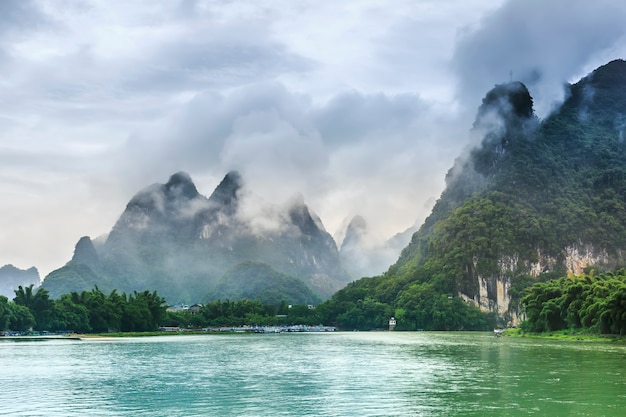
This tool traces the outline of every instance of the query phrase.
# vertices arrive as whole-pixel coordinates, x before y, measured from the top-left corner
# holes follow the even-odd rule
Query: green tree
[[[535,284],[526,290],[527,294],[521,299],[527,319],[522,323],[522,328],[527,331],[540,332],[559,330],[567,328],[574,329],[582,328],[591,332],[602,333],[622,334],[626,333],[626,273],[623,269],[613,273],[602,273],[596,276],[592,273],[566,277],[556,280]]]
[[[121,331],[135,331],[137,332],[157,330],[161,322],[165,317],[165,300],[157,295],[156,291],[151,293],[148,291],[139,292],[135,291],[132,295],[128,296],[121,318]]]
[[[65,294],[59,299],[54,302],[54,306],[55,312],[54,316],[56,320],[53,327],[56,330],[60,330],[73,331],[81,333],[88,333],[92,331],[89,318],[89,311],[86,306],[74,302],[72,295],[76,293],[71,294]]]
[[[8,329],[9,320],[10,316],[10,312],[8,304],[8,298],[2,295],[0,295],[0,331],[3,331]]]
[[[9,320],[8,325],[9,329],[16,331],[23,332],[30,330],[35,324],[35,319],[30,311],[27,307],[13,303],[8,303],[9,311]]]
[[[25,288],[19,286],[15,292],[16,296],[13,300],[15,304],[28,308],[35,320],[34,329],[37,330],[49,330],[55,321],[54,312],[54,302],[49,298],[49,294],[47,290],[43,288],[39,288],[37,292],[33,293],[33,284]]]

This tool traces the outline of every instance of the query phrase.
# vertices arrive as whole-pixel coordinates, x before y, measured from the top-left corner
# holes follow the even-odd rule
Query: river
[[[336,332],[295,334],[178,336],[110,339],[23,341],[0,340],[0,415],[23,416],[454,416],[623,416],[626,411],[626,346],[608,343],[546,340],[502,337],[497,338],[487,333],[385,332]]]

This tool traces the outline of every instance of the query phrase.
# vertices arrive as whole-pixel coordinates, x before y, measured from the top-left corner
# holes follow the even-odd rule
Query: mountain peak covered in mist
[[[621,98],[626,95],[626,61],[620,59],[612,61],[598,68],[580,81],[569,88],[569,96],[561,108],[561,113],[570,111],[575,112],[581,122],[585,122],[590,116],[607,123],[613,123],[616,129],[624,125],[624,111]],[[621,118],[615,119],[614,114],[621,115]]]
[[[533,100],[526,86],[518,81],[497,85],[488,92],[484,98],[481,105],[478,110],[475,125],[480,123],[488,113],[494,112],[501,121],[508,122],[515,118],[524,119],[532,117],[533,113]]]
[[[33,267],[23,270],[11,264],[8,264],[0,267],[0,295],[6,296],[8,299],[12,299],[16,296],[14,290],[18,289],[19,286],[26,287],[32,285],[39,286],[40,282],[40,277],[37,268]]]
[[[71,261],[81,263],[93,268],[98,266],[100,261],[96,250],[92,241],[89,236],[81,237],[75,246],[74,254]]]
[[[603,88],[623,88],[626,84],[626,60],[621,59],[617,59],[599,67],[595,70],[587,77],[592,84],[596,87]]]
[[[172,175],[169,179],[167,183],[163,185],[164,194],[170,199],[175,199],[181,197],[188,199],[193,199],[199,196],[199,194],[189,174],[181,171]]]
[[[226,271],[240,271],[235,266],[242,262],[262,262],[280,274],[298,279],[320,297],[327,297],[351,279],[341,266],[336,245],[318,218],[301,199],[296,203],[285,206],[273,205],[251,197],[251,189],[244,192],[245,184],[241,175],[236,171],[231,171],[222,179],[208,199],[199,193],[189,175],[183,172],[173,174],[165,184],[154,184],[138,192],[127,205],[103,245],[94,246],[88,237],[80,238],[72,262],[48,275],[43,284],[54,297],[62,292],[88,290],[96,284],[103,290],[116,288],[121,291],[156,290],[170,301],[200,302],[209,294],[220,296],[218,285]],[[280,297],[280,288],[273,293]],[[236,281],[241,286],[246,282]],[[246,268],[248,277],[251,269]]]
[[[241,174],[237,171],[234,170],[227,173],[227,174],[219,184],[209,198],[209,201],[224,206],[236,205],[238,194],[243,187],[244,183]]]
[[[360,215],[355,215],[346,226],[340,248],[340,256],[343,264],[348,271],[355,277],[371,276],[383,273],[392,263],[396,261],[402,249],[409,243],[411,236],[417,229],[416,227],[410,227],[404,231],[397,234],[386,240],[379,236],[372,235],[368,227],[366,220]]]
[[[364,218],[359,215],[355,215],[351,220],[346,228],[345,235],[342,242],[341,246],[341,250],[347,248],[356,244],[361,244],[364,237],[367,233],[367,224]]]

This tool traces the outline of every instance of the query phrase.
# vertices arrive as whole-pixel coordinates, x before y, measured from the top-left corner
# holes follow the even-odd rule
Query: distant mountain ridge
[[[402,250],[410,242],[412,234],[419,228],[415,226],[410,227],[404,231],[396,234],[389,239],[385,240],[370,236],[370,231],[367,223],[362,216],[358,215],[353,217],[346,227],[339,251],[342,263],[349,273],[356,278],[375,275],[385,272],[392,263],[396,261]]]
[[[352,279],[342,268],[337,247],[317,216],[309,210],[301,197],[282,205],[249,203],[241,175],[236,170],[228,173],[208,199],[199,193],[188,174],[181,172],[172,175],[167,183],[151,185],[137,193],[130,201],[102,245],[95,246],[89,237],[82,237],[77,244],[72,260],[62,268],[52,272],[44,279],[43,285],[54,298],[65,292],[88,290],[97,285],[103,290],[133,291],[147,289],[156,290],[170,302],[200,302],[210,293],[220,298],[218,283],[224,288],[222,278],[228,270],[232,277],[233,267],[241,263],[247,263],[246,275],[252,276],[251,269],[258,268],[258,273],[273,277],[282,276],[297,280],[312,291],[299,290],[298,294],[307,299],[290,298],[291,303],[310,303],[329,296]],[[285,287],[273,294],[289,293]],[[259,210],[254,216],[246,213],[250,210]],[[239,292],[228,286],[230,294]],[[273,269],[276,274],[268,274],[268,268]],[[287,279],[275,281],[286,283]]]
[[[446,188],[427,219],[414,235],[396,263],[381,277],[360,279],[334,295],[329,304],[340,324],[358,328],[379,327],[385,315],[394,314],[398,321],[398,328],[451,329],[490,328],[489,316],[478,316],[472,305],[497,318],[500,324],[516,324],[519,320],[519,301],[523,289],[534,282],[564,276],[569,272],[578,274],[589,268],[608,270],[626,266],[626,64],[625,60],[616,60],[600,67],[568,89],[568,97],[559,109],[542,121],[534,115],[532,97],[524,84],[516,82],[497,85],[487,93],[478,111],[472,134],[481,138],[480,145],[458,159],[446,177]]]
[[[26,287],[33,285],[36,287],[40,285],[40,278],[38,270],[34,267],[24,270],[18,268],[10,264],[0,267],[0,295],[4,295],[10,300],[15,297],[15,291],[19,286]]]

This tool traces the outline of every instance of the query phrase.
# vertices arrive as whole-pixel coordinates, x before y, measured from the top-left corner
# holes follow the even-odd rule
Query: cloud
[[[444,179],[440,172],[449,166],[456,155],[459,133],[447,111],[412,94],[393,95],[360,93],[353,91],[340,94],[325,103],[316,104],[309,95],[296,93],[279,83],[259,83],[234,89],[227,93],[203,92],[192,99],[156,136],[146,135],[134,137],[122,152],[126,157],[127,179],[139,174],[146,178],[162,178],[178,168],[187,171],[194,177],[210,176],[210,183],[216,183],[215,178],[232,169],[240,171],[250,189],[267,200],[276,203],[286,200],[300,191],[312,207],[322,218],[329,231],[334,232],[345,218],[358,214],[371,219],[373,233],[387,237],[412,225],[427,214],[420,199],[436,197]]]
[[[606,0],[591,2],[580,0],[569,1],[564,0],[547,2],[536,0],[528,1],[512,0],[504,3],[502,7],[485,16],[477,25],[471,26],[460,32],[452,65],[459,81],[457,94],[469,108],[475,108],[484,94],[496,84],[509,81],[510,77],[526,83],[535,101],[535,109],[540,117],[544,117],[565,98],[564,83],[574,82],[598,66],[626,53],[625,43],[626,37],[626,5],[621,2]]]
[[[126,69],[124,77],[120,81],[120,87],[126,90],[139,92],[163,90],[173,92],[189,90],[194,91],[206,88],[224,88],[271,79],[284,72],[305,72],[313,66],[312,61],[291,52],[282,44],[271,39],[265,23],[254,21],[240,21],[224,24],[206,19],[195,31],[181,30],[174,39],[162,41],[151,47],[149,53],[140,55],[132,67]]]
[[[37,28],[51,24],[47,17],[36,8],[34,0],[25,0],[14,2],[0,2],[0,32],[5,40],[19,37],[26,33],[37,29]]]
[[[274,167],[273,171],[286,172],[295,165],[304,170],[315,170],[315,166],[323,162],[315,132],[306,115],[310,105],[306,97],[290,92],[278,83],[258,83],[232,90],[229,94],[211,90],[199,93],[164,123],[158,132],[144,132],[132,138],[127,144],[124,152],[131,160],[126,162],[128,169],[134,170],[136,161],[145,164],[147,176],[162,175],[169,171],[183,168],[191,172],[209,172],[216,175],[221,175],[234,168],[246,173],[256,173],[256,166]]]
[[[338,148],[370,139],[375,141],[386,140],[384,133],[392,132],[401,133],[420,116],[429,112],[429,105],[416,94],[404,94],[391,96],[384,94],[364,94],[353,91],[334,96],[325,106],[318,109],[314,115],[315,124],[324,140],[330,147]]]
[[[239,169],[252,191],[277,204],[299,192],[333,234],[346,218],[359,214],[367,221],[371,236],[388,237],[424,219],[445,185],[445,173],[470,141],[468,133],[483,95],[497,83],[508,80],[510,71],[527,84],[542,116],[562,97],[562,86],[613,58],[624,57],[624,6],[618,1],[601,0],[592,4],[579,1],[398,0],[394,2],[349,0],[338,2],[276,0],[270,3],[191,0],[162,2],[143,0],[127,2],[61,0],[0,2],[0,163],[0,190],[7,199],[0,209],[0,262],[39,268],[43,275],[68,260],[79,236],[107,233],[131,197],[146,185],[163,181],[177,171],[188,171],[202,194],[209,195],[229,169]],[[275,227],[273,222],[258,227]]]

